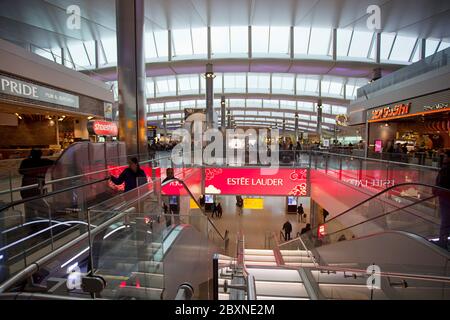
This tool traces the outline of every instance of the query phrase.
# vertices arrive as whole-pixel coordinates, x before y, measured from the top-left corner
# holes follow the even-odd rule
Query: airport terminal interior
[[[0,300],[367,300],[450,300],[450,1],[431,0],[0,0]]]

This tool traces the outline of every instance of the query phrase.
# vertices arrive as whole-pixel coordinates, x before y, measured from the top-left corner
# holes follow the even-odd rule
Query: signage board
[[[409,104],[398,104],[391,107],[391,106],[384,107],[373,110],[372,113],[370,121],[374,121],[385,120],[409,114],[411,105],[411,103],[407,103]]]
[[[118,127],[116,123],[114,122],[95,120],[96,121],[92,121],[88,122],[88,130],[91,135],[104,136],[112,136],[114,137],[118,135]]]
[[[78,96],[59,91],[19,80],[14,79],[0,75],[0,92],[6,94],[19,97],[50,103],[63,106],[75,108],[79,108],[79,98]]]
[[[263,210],[264,208],[264,199],[260,198],[244,198],[244,209]]]
[[[307,181],[307,169],[302,169],[280,168],[276,169],[264,168],[207,168],[205,171],[205,194],[211,194],[234,195],[249,195],[296,196],[307,196],[309,191]]]

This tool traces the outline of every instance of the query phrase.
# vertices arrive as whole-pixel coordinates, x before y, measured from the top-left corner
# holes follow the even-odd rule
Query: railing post
[[[214,254],[213,257],[213,300],[217,301],[219,298],[219,273],[218,275],[219,269],[219,256],[218,254]]]

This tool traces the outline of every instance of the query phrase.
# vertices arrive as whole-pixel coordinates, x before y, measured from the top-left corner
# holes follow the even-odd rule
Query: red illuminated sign
[[[105,121],[101,121],[95,120],[97,121],[92,121],[88,123],[88,130],[90,134],[94,134],[98,136],[117,136],[118,134],[118,127],[116,123],[112,122]]]
[[[392,107],[386,107],[378,109],[372,111],[372,116],[371,120],[373,121],[387,119],[396,117],[408,114],[410,109],[411,103],[407,104],[399,104]]]
[[[296,169],[280,168],[276,169],[264,168],[209,168],[205,170],[205,194],[240,195],[258,195],[262,196],[266,195],[279,196],[307,196],[308,192],[307,181],[307,169]]]
[[[326,234],[325,229],[325,225],[319,225],[318,230],[318,238],[321,238],[325,236]]]

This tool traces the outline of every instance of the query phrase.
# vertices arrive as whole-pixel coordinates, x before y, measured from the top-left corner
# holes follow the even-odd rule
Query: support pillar
[[[145,0],[116,0],[116,16],[118,67],[119,115],[119,136],[120,140],[126,142],[127,155],[138,155],[142,158],[147,158],[148,153],[146,115],[146,107],[145,84],[146,79],[145,68],[144,39],[144,6]]]
[[[295,142],[296,144],[299,140],[298,139],[299,121],[299,115],[297,111],[295,114]]]
[[[214,91],[213,85],[214,79],[213,66],[212,64],[208,64],[207,63],[205,76],[206,80],[206,122],[207,128],[213,128],[214,106],[213,107]]]

